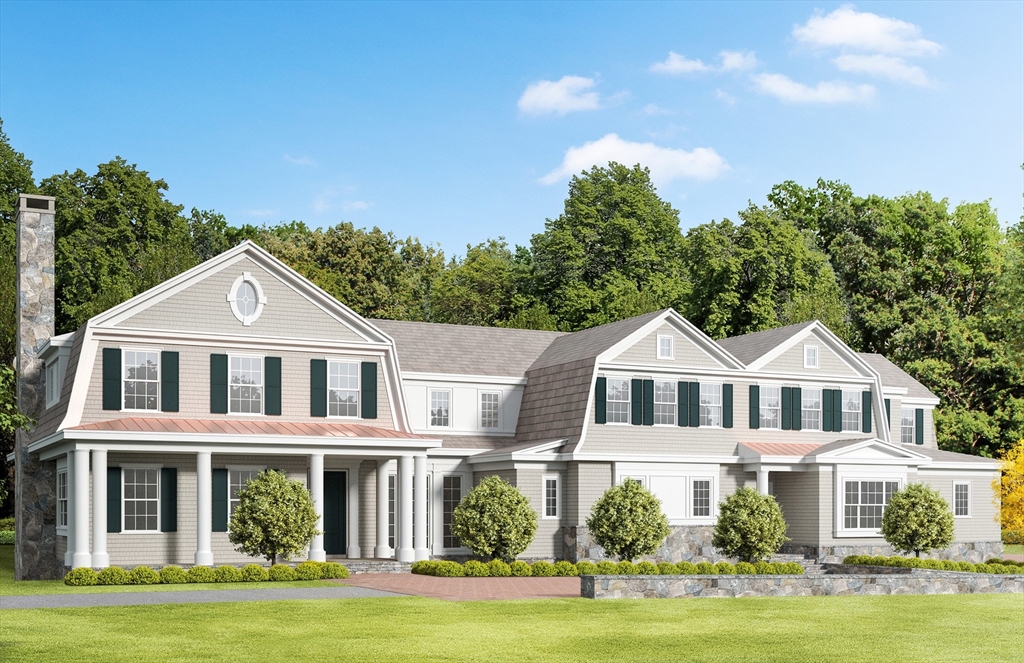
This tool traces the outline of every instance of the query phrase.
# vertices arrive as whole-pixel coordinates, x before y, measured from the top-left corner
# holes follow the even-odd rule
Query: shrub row
[[[0,531],[15,531],[15,525],[14,516],[9,516],[11,517],[0,518]]]
[[[15,532],[10,530],[0,530],[0,545],[15,545]]]
[[[336,562],[318,562],[306,561],[294,567],[283,564],[274,565],[269,569],[257,564],[250,564],[240,568],[225,565],[216,568],[207,566],[194,566],[186,570],[179,566],[165,566],[158,572],[146,566],[135,567],[129,571],[117,566],[108,567],[97,572],[90,568],[79,568],[71,570],[64,578],[65,584],[75,586],[108,585],[132,585],[247,582],[341,579],[349,576],[348,568]]]
[[[575,564],[565,561],[552,563],[541,561],[530,564],[518,560],[508,564],[496,559],[488,563],[472,560],[462,564],[452,561],[418,561],[412,565],[412,573],[442,577],[537,577],[595,575],[710,575],[743,574],[777,575],[784,574],[800,575],[805,572],[799,563],[776,563],[758,562],[754,564],[742,562],[734,565],[724,561],[713,564],[708,562],[693,563],[689,562],[672,563],[664,562],[657,564],[645,561],[634,563],[627,561],[616,562],[608,561],[597,562],[583,561]]]
[[[991,559],[984,563],[974,563],[962,561],[923,559],[917,557],[852,555],[843,559],[844,564],[909,568],[917,568],[937,570],[1001,574],[1008,573],[1013,574],[1024,573],[1024,563],[996,558]]]

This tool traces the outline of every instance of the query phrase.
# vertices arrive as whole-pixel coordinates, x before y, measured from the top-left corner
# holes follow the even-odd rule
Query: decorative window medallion
[[[230,304],[233,314],[243,325],[248,326],[258,319],[267,300],[258,281],[248,272],[244,272],[234,282],[227,296],[227,300]]]

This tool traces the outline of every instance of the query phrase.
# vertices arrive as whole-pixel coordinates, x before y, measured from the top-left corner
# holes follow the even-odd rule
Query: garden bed
[[[517,560],[507,564],[499,560],[484,562],[471,560],[463,564],[452,561],[431,560],[417,562],[412,565],[411,572],[415,574],[450,577],[565,577],[595,575],[649,576],[672,575],[800,575],[804,573],[803,566],[794,562],[760,562],[752,564],[742,562],[735,564],[723,561],[714,564],[707,562],[652,563],[644,561],[636,563],[625,561],[616,562],[606,561],[597,562],[583,561],[574,564],[567,561],[550,562],[540,561],[530,564]]]
[[[343,579],[349,577],[348,569],[341,564],[333,562],[318,562],[306,561],[294,567],[284,564],[277,564],[267,568],[257,564],[250,564],[240,568],[227,565],[214,568],[209,566],[194,566],[186,570],[178,566],[165,566],[158,571],[146,566],[138,566],[128,570],[115,566],[104,568],[98,572],[90,568],[78,568],[66,573],[64,584],[72,586],[152,585],[163,584],[171,585],[196,583],[275,582],[302,581],[329,579]]]

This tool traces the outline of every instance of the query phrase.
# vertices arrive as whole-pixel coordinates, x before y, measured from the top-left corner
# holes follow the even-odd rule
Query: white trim
[[[447,382],[482,383],[519,386],[527,384],[527,378],[523,378],[505,376],[460,374],[433,373],[407,371],[403,373],[403,378],[408,381]]]
[[[804,369],[820,369],[820,347],[816,344],[809,344],[805,343],[803,347],[804,361]],[[814,352],[814,362],[812,365],[808,360],[808,351],[812,349]]]
[[[254,278],[251,273],[246,271],[236,278],[229,290],[227,294],[226,301],[230,303],[231,310],[236,319],[241,322],[245,326],[249,326],[259,318],[267,301],[267,299],[257,279]],[[257,300],[255,309],[253,313],[245,316],[239,308],[237,297],[238,291],[243,283],[247,283],[253,287]]]
[[[361,362],[357,360],[326,357],[327,367],[326,412],[327,410],[327,419],[332,420],[347,420],[352,421],[361,419],[362,407],[362,396],[361,392],[362,384],[362,375]],[[331,415],[330,410],[330,393],[332,390],[330,386],[330,367],[332,363],[339,364],[356,364],[356,380],[357,384],[356,389],[356,414],[352,416],[346,415]],[[352,391],[345,389],[334,389],[334,391]]]
[[[120,463],[118,467],[120,471],[121,494],[120,507],[120,534],[141,534],[146,535],[161,534],[162,501],[161,497],[162,489],[161,483],[162,479],[161,472],[162,464],[156,463]],[[155,500],[157,504],[156,523],[156,528],[151,530],[128,529],[126,524],[127,512],[125,505],[127,500],[139,501],[141,498],[127,498],[125,488],[125,470],[140,471],[156,471],[157,496]],[[144,501],[151,501],[148,497]]]
[[[724,393],[723,382],[711,381],[698,382],[698,428],[710,430],[715,430],[723,428],[722,422],[724,417]],[[706,425],[700,424],[702,404],[700,391],[705,384],[719,387],[719,405],[717,406],[719,410],[719,425]]]
[[[120,367],[120,392],[119,411],[130,413],[163,413],[161,406],[162,392],[162,347],[153,348],[142,346],[118,346],[121,352]],[[129,351],[139,353],[155,353],[157,358],[157,377],[156,381],[157,387],[157,409],[139,408],[125,408],[125,384],[128,380],[125,374],[126,363],[124,354]],[[149,380],[133,380],[139,382],[149,382]]]
[[[71,516],[70,505],[70,497],[67,460],[65,455],[64,462],[58,460],[56,468],[55,478],[56,480],[55,486],[56,518],[56,532],[68,537],[69,524]],[[63,500],[65,504],[65,521],[64,525],[60,525],[60,514],[61,516],[60,504]],[[64,491],[65,495],[62,501],[60,497],[60,477],[64,476]]]
[[[699,475],[692,475],[687,478],[687,519],[695,521],[714,521],[717,516],[717,485],[716,477],[710,474],[705,476]],[[707,516],[698,516],[694,514],[696,506],[694,502],[694,492],[695,488],[693,484],[696,481],[709,481],[709,512]]]
[[[262,417],[266,416],[265,409],[266,375],[266,369],[265,360],[268,355],[252,353],[228,353],[227,357],[228,361],[228,379],[226,396],[228,405],[227,416],[257,416]],[[260,361],[260,371],[261,381],[258,386],[260,390],[260,410],[258,413],[246,412],[232,412],[231,407],[231,371],[232,373],[231,363],[233,358],[244,358],[253,359],[258,358]]]
[[[729,368],[728,363],[735,369],[743,369],[745,365],[673,309],[669,308],[663,311],[639,329],[623,338],[604,351],[598,354],[596,358],[596,364],[601,365],[611,361],[627,349],[657,330],[661,325],[666,323],[673,324],[683,337],[691,341],[696,347],[725,368]]]
[[[907,484],[907,475],[906,468],[880,468],[872,467],[869,474],[864,474],[864,469],[852,471],[836,468],[834,486],[835,520],[833,528],[833,537],[838,538],[850,538],[854,537],[875,538],[882,538],[881,529],[861,528],[845,528],[845,485],[847,481],[858,482],[858,496],[860,492],[860,482],[883,482],[883,496],[884,494],[884,482],[897,482],[897,491],[903,489]],[[852,459],[850,462],[859,462]]]
[[[939,405],[940,402],[938,398],[920,397],[912,397],[908,396],[901,399],[903,404],[910,404],[922,407],[926,409],[931,409],[935,406]]]
[[[541,489],[542,495],[542,509],[541,520],[559,520],[562,515],[562,499],[561,478],[559,474],[543,474],[542,479]],[[555,516],[547,515],[547,481],[555,481]]]
[[[444,387],[427,387],[427,428],[430,430],[450,430],[453,426],[453,415],[452,411],[453,399],[453,389]],[[431,406],[432,396],[436,392],[443,392],[448,394],[448,409],[447,413],[448,425],[434,425],[432,422]]]
[[[952,502],[952,510],[955,519],[968,519],[973,517],[973,490],[971,481],[958,480],[960,481],[953,481]],[[967,486],[967,514],[957,514],[956,507],[956,491],[958,486]]]
[[[657,334],[656,341],[656,358],[659,360],[674,360],[674,335],[670,334]],[[666,339],[669,341],[669,351],[668,356],[663,356],[661,351],[662,349],[662,340]]]
[[[502,414],[502,393],[500,390],[486,389],[477,389],[477,404],[478,410],[477,415],[477,427],[483,431],[499,430],[503,429],[501,416]],[[497,401],[495,411],[495,426],[483,426],[483,395],[497,395]]]

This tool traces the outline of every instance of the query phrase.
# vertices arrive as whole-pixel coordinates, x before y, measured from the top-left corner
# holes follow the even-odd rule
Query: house
[[[607,488],[631,476],[658,495],[673,528],[657,559],[717,560],[710,541],[719,501],[743,485],[775,496],[785,512],[790,549],[828,561],[849,554],[890,552],[878,530],[888,496],[909,482],[923,481],[940,490],[954,510],[957,543],[937,556],[975,560],[1002,551],[991,484],[999,472],[996,461],[937,450],[932,413],[939,401],[926,388],[880,355],[856,353],[817,321],[715,342],[671,308],[572,334],[364,319],[249,241],[91,319],[73,333],[53,335],[53,198],[22,195],[19,205],[19,402],[39,420],[31,433],[19,433],[15,455],[18,578],[56,577],[69,566],[235,564],[247,561],[228,541],[228,524],[240,487],[260,470],[274,468],[307,484],[323,521],[307,558],[393,558],[403,561],[468,554],[449,529],[453,510],[472,485],[488,474],[502,476],[526,493],[540,517],[536,538],[523,557],[579,560],[603,555],[584,526],[592,505]]]

